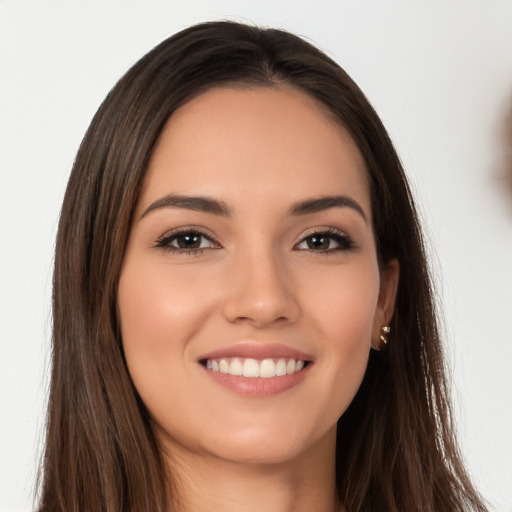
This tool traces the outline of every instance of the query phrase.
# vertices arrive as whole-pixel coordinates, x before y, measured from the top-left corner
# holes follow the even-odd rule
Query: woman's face
[[[279,462],[291,460],[315,446],[333,452],[336,423],[353,398],[364,376],[371,342],[377,343],[380,329],[391,317],[398,271],[395,263],[380,271],[377,261],[367,180],[363,159],[346,131],[329,119],[312,98],[291,88],[215,88],[190,101],[173,114],[161,136],[149,166],[131,230],[118,290],[118,299],[125,356],[133,382],[154,421],[156,432],[165,447],[173,451],[243,462]]]

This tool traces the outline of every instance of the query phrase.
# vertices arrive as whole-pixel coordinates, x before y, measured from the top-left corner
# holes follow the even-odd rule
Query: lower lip
[[[279,394],[301,383],[309,372],[312,363],[310,363],[298,372],[292,374],[268,378],[236,376],[216,371],[210,370],[203,366],[204,369],[215,382],[231,391],[240,395],[255,397],[266,397]]]

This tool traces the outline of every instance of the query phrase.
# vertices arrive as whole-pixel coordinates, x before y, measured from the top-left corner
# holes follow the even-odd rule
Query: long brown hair
[[[276,87],[282,84],[300,89],[316,99],[334,119],[348,130],[366,161],[379,262],[383,264],[396,257],[400,264],[400,280],[389,348],[371,354],[365,378],[355,399],[338,422],[337,459],[337,482],[339,499],[347,511],[428,512],[486,510],[464,469],[454,437],[432,285],[414,203],[399,159],[382,123],[360,89],[338,65],[312,45],[287,32],[227,22],[213,22],[193,26],[164,41],[134,65],[110,92],[90,125],[76,157],[63,204],[57,237],[53,290],[53,354],[45,455],[42,463],[40,511],[85,512],[162,511],[172,506],[172,476],[164,466],[148,415],[131,382],[124,359],[116,305],[117,286],[128,234],[147,164],[166,121],[178,107],[206,89],[221,85]]]

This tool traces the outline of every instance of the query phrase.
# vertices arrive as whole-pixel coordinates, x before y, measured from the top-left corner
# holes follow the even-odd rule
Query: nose
[[[290,276],[285,264],[269,252],[265,254],[240,255],[237,262],[231,270],[226,289],[226,297],[223,308],[225,318],[231,323],[247,323],[256,328],[262,328],[277,323],[283,324],[295,322],[300,314],[300,307],[294,292],[293,280]]]

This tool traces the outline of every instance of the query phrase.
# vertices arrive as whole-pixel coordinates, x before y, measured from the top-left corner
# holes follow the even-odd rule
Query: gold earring
[[[388,341],[388,334],[390,333],[391,329],[389,326],[384,326],[382,327],[381,328],[381,333],[379,337],[380,339],[384,344],[385,345],[387,345]]]

